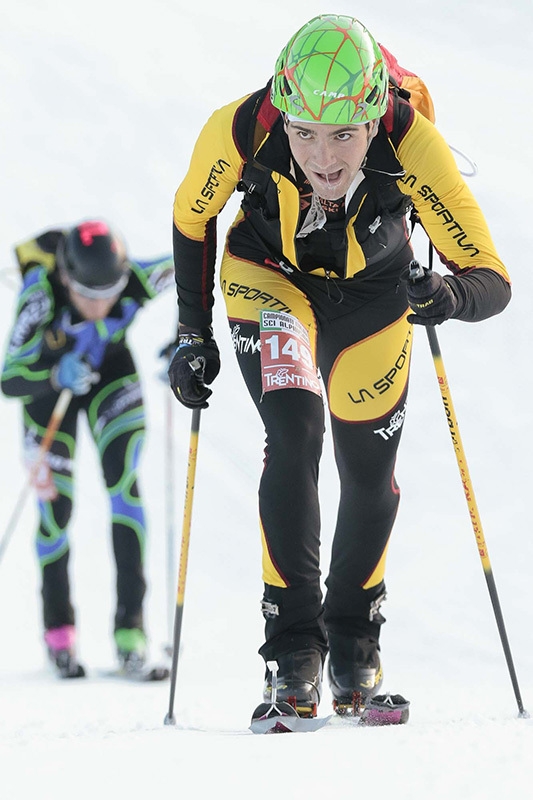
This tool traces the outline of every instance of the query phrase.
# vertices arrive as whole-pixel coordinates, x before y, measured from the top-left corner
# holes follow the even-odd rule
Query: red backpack
[[[379,44],[380,49],[382,53],[389,72],[390,82],[396,89],[399,96],[406,100],[418,111],[434,124],[435,122],[435,114],[433,102],[428,89],[423,80],[416,74],[407,70],[400,66],[397,60],[383,45]]]

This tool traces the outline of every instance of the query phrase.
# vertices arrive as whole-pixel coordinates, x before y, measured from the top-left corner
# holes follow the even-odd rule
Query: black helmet
[[[73,228],[59,245],[57,253],[57,261],[60,271],[67,277],[69,285],[78,293],[89,298],[109,298],[119,293],[127,284],[131,265],[127,259],[125,247],[121,239],[111,231],[106,222],[91,219],[82,223]]]

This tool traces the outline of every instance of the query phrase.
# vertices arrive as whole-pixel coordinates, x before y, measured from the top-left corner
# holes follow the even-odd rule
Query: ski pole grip
[[[189,365],[192,371],[196,374],[202,373],[205,369],[206,359],[202,356],[194,356],[193,358],[189,358]]]
[[[425,273],[423,268],[417,260],[412,260],[409,265],[408,270],[409,283],[413,284],[417,283],[425,278]]]

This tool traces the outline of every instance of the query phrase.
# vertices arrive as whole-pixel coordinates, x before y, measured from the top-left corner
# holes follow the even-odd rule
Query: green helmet
[[[340,125],[345,124],[362,124],[383,116],[387,108],[388,92],[388,71],[379,46],[367,29],[357,20],[351,17],[336,15],[321,15],[312,19],[297,32],[282,51],[277,61],[271,91],[271,102],[278,109],[302,120]]]

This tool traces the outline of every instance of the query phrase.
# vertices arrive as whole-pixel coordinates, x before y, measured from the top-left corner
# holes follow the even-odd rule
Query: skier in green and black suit
[[[69,525],[73,504],[73,474],[79,414],[84,411],[97,449],[111,506],[113,549],[117,573],[114,636],[121,668],[127,671],[141,670],[145,661],[146,641],[143,619],[143,602],[146,586],[143,564],[146,534],[145,514],[138,484],[138,467],[145,434],[145,413],[139,376],[125,334],[140,308],[173,282],[173,263],[169,256],[140,262],[129,259],[122,239],[100,220],[89,220],[66,230],[49,230],[15,247],[23,278],[14,324],[9,341],[1,378],[3,394],[23,400],[25,458],[31,467],[60,392],[68,388],[73,395],[48,454],[33,480],[38,496],[39,520],[36,545],[42,576],[44,638],[49,652],[62,677],[82,677],[85,673],[75,654],[76,627],[69,582]]]

